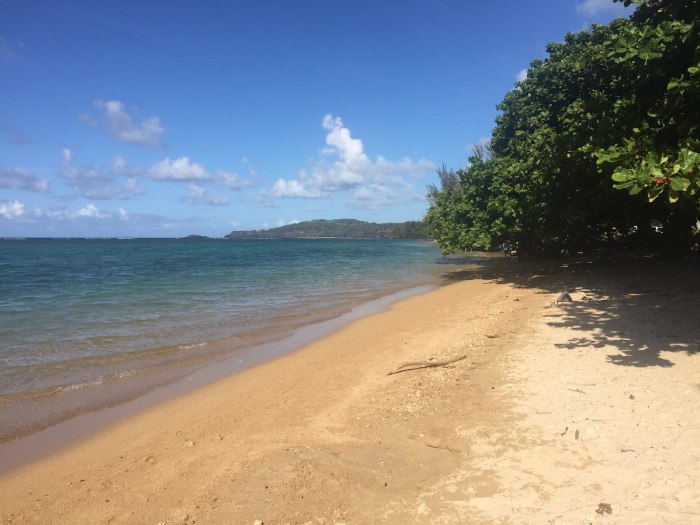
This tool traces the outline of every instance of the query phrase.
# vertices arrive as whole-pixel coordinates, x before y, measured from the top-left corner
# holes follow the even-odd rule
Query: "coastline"
[[[685,524],[700,514],[698,496],[683,488],[697,486],[699,466],[697,418],[699,339],[693,295],[698,293],[697,264],[681,268],[674,264],[630,268],[596,262],[556,269],[550,265],[512,265],[511,272],[479,276],[455,267],[446,286],[394,303],[387,311],[364,317],[303,348],[135,414],[50,457],[0,477],[0,516],[5,522],[144,523],[409,523],[525,523],[653,522],[662,503],[666,518],[683,515]],[[419,362],[429,367],[387,375],[405,362]],[[573,306],[554,303],[564,287],[574,295]],[[666,449],[652,443],[664,432]],[[437,364],[463,355],[465,359],[443,366]],[[630,476],[620,467],[637,465]],[[675,500],[663,490],[674,490]]]
[[[0,401],[0,443],[26,435],[84,413],[127,402],[154,390],[187,377],[200,368],[215,367],[229,356],[284,340],[301,328],[340,317],[360,305],[407,288],[437,281],[441,266],[436,264],[437,249],[416,243],[366,242],[196,243],[196,250],[184,253],[176,242],[106,241],[83,243],[84,257],[75,257],[72,242],[60,243],[52,258],[30,273],[25,262],[46,248],[42,243],[21,244],[4,282],[5,297],[13,297],[3,315],[6,329],[3,333],[2,371]],[[110,261],[108,276],[100,275],[102,257]],[[70,269],[54,280],[51,272],[64,264]],[[189,272],[195,259],[200,271]],[[142,254],[134,268],[134,251]],[[306,265],[312,265],[313,272],[300,271]],[[36,319],[42,319],[43,330],[37,328]],[[170,261],[170,267],[157,262],[163,259]]]
[[[387,310],[392,304],[405,298],[424,293],[437,287],[437,283],[419,285],[390,293],[367,302],[356,305],[350,310],[328,319],[299,327],[285,337],[239,350],[208,364],[182,369],[175,379],[170,381],[165,380],[153,387],[139,390],[137,394],[124,399],[106,396],[104,402],[93,408],[83,406],[82,410],[52,423],[0,443],[0,476],[15,469],[31,464],[79,442],[121,420],[221,380],[232,377],[246,370],[296,351],[335,332],[355,320]]]

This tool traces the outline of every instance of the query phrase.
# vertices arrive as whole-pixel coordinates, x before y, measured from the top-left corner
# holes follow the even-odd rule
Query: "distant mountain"
[[[265,230],[243,231],[234,231],[224,237],[228,239],[281,239],[304,238],[337,238],[360,239],[376,238],[391,239],[425,239],[431,237],[429,229],[426,224],[421,221],[410,221],[402,223],[372,223],[351,219],[339,219],[335,220],[312,220]]]
[[[212,238],[211,237],[200,235],[195,234],[191,234],[186,237],[181,238],[181,240],[209,240]]]

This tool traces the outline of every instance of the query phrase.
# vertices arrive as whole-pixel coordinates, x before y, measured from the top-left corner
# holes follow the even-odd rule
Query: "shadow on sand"
[[[669,352],[700,353],[700,257],[671,260],[656,257],[619,253],[566,259],[533,261],[510,258],[477,258],[476,267],[447,271],[444,276],[446,282],[468,279],[479,279],[531,289],[551,295],[553,304],[561,292],[568,291],[575,301],[568,303],[559,303],[552,309],[545,310],[549,326],[567,328],[582,335],[557,346],[565,350],[615,348],[620,352],[608,355],[608,361],[614,365],[644,367],[672,367]],[[469,257],[449,258],[443,260],[444,265],[463,266]]]

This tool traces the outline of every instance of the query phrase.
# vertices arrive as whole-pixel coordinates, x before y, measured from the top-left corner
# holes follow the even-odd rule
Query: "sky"
[[[198,0],[153,0],[106,2],[67,0],[0,0],[0,237],[180,237],[192,234],[220,237],[234,230],[260,230],[307,220],[352,218],[373,222],[399,222],[424,218],[426,186],[437,183],[436,169],[443,165],[455,169],[465,166],[474,145],[489,139],[500,100],[523,79],[532,60],[545,58],[547,42],[561,42],[565,35],[631,12],[610,0]]]

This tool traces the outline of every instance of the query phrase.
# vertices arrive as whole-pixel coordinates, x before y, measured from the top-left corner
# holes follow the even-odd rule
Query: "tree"
[[[638,0],[639,5],[631,19],[618,19],[605,26],[593,25],[589,30],[567,35],[562,43],[548,44],[548,58],[532,62],[526,79],[518,83],[501,101],[488,157],[478,150],[467,167],[441,177],[442,188],[429,188],[430,207],[425,219],[435,228],[442,250],[467,249],[474,244],[486,248],[507,239],[520,241],[521,250],[570,251],[615,232],[627,231],[628,226],[662,222],[669,237],[675,244],[689,238],[690,227],[698,217],[698,129],[700,118],[698,83],[698,26],[699,0]],[[669,199],[655,199],[667,187]],[[620,188],[630,189],[628,196]]]
[[[609,164],[616,189],[626,189],[631,196],[644,192],[651,203],[665,193],[669,203],[676,204],[668,213],[674,216],[679,236],[697,216],[700,199],[700,67],[700,0],[636,0],[638,6],[631,18],[630,22],[608,40],[608,54],[616,63],[631,66],[633,73],[627,77],[628,88],[617,105],[614,117],[617,121],[628,123],[627,129],[608,145],[596,151],[599,165],[604,168]]]
[[[438,172],[442,187],[429,186],[427,195],[430,205],[424,221],[433,228],[437,242],[443,253],[453,253],[476,248],[490,250],[504,241],[517,229],[517,194],[508,187],[508,159],[495,157],[483,160],[482,150],[475,148],[474,155],[469,158],[469,166],[456,172],[447,169],[444,165]]]

